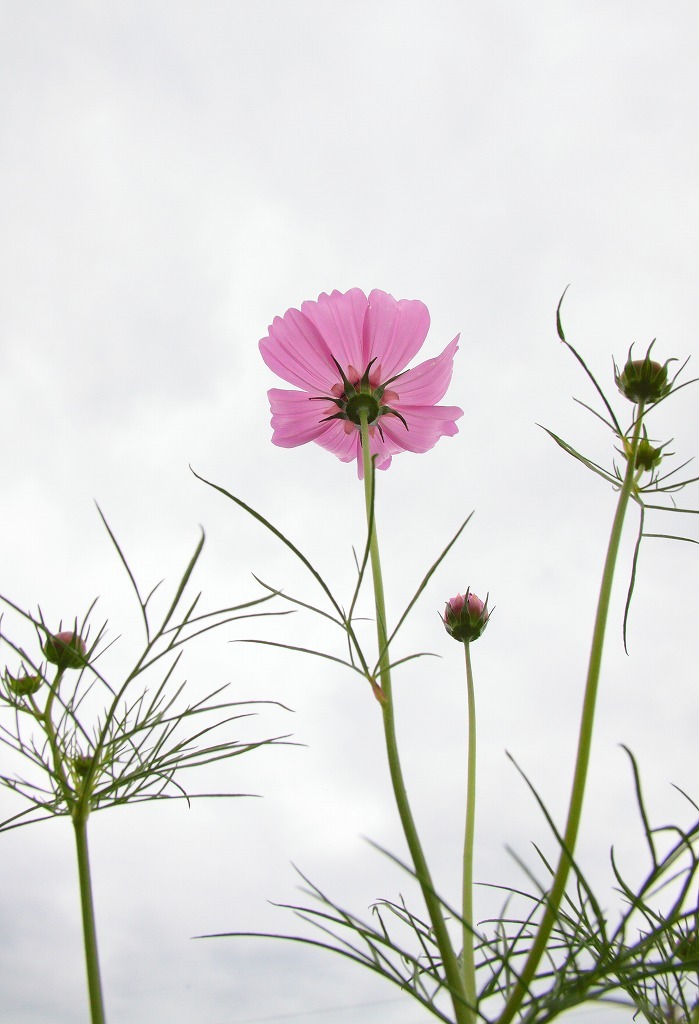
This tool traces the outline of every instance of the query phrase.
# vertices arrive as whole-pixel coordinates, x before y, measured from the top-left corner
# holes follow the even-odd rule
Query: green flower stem
[[[474,948],[473,887],[473,859],[475,824],[476,784],[476,733],[475,694],[470,653],[470,642],[464,642],[468,709],[468,748],[467,771],[467,793],[463,864],[462,914],[463,924],[462,969],[466,997],[469,1005],[475,1007],[477,1002]]]
[[[52,705],[65,670],[59,669],[51,687],[43,713],[37,714],[48,740],[51,751],[55,775],[63,792],[66,803],[70,810],[75,831],[79,884],[82,913],[85,956],[92,1024],[105,1024],[105,1018],[100,975],[87,838],[87,821],[90,809],[88,794],[84,791],[79,798],[69,781],[52,717]]]
[[[446,979],[452,999],[457,1024],[473,1024],[475,1013],[468,1005],[456,955],[450,940],[439,900],[436,894],[409,804],[399,757],[394,716],[390,672],[390,660],[387,644],[388,636],[383,585],[375,519],[375,514],[370,539],[370,552],[375,598],[378,648],[380,653],[379,676],[382,694],[381,703],[389,770],[398,811],[418,882],[421,888],[439,950],[442,957]],[[372,487],[373,469],[369,448],[369,437],[366,411],[360,410],[360,417],[367,521],[372,522]]]
[[[642,403],[638,408],[631,443],[624,441],[627,464],[612,526],[601,583],[592,640],[580,727],[576,762],[566,825],[557,867],[542,919],[526,960],[511,994],[498,1020],[498,1024],[509,1024],[522,1004],[544,953],[562,901],[571,866],[580,824],[591,746],[596,699],[600,674],[604,640],[615,568],[628,503],[636,485],[635,458],[639,442],[644,409]]]
[[[87,812],[74,814],[73,823],[75,832],[83,927],[86,967],[92,1024],[105,1024],[105,1018],[100,975],[97,941],[87,838]]]

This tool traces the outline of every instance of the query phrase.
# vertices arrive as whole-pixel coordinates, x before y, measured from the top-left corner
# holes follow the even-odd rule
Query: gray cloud
[[[531,839],[552,846],[542,820],[502,751],[511,750],[560,818],[566,801],[593,609],[614,496],[564,456],[534,424],[541,422],[608,464],[613,455],[605,430],[569,399],[593,400],[591,388],[555,337],[555,308],[564,287],[566,332],[614,395],[610,361],[658,336],[657,353],[686,356],[697,348],[693,295],[697,260],[697,7],[687,1],[662,10],[652,3],[413,3],[384,0],[339,6],[317,2],[8,5],[0,57],[3,102],[0,402],[3,409],[1,591],[55,619],[77,615],[97,594],[123,640],[113,656],[118,669],[139,629],[137,610],[91,504],[96,496],[144,582],[175,576],[204,522],[209,536],[201,582],[210,604],[242,600],[256,591],[250,573],[316,601],[313,585],[256,524],[190,477],[188,463],[272,517],[349,594],[352,584],[352,547],[363,544],[362,497],[355,473],[318,448],[272,449],[265,390],[277,384],[258,358],[257,343],[274,316],[324,290],[375,287],[426,301],[433,316],[426,357],[462,333],[449,400],[466,409],[459,433],[422,458],[403,454],[380,480],[379,515],[390,614],[395,616],[448,536],[474,507],[478,511],[454,555],[431,582],[400,649],[436,651],[398,676],[399,721],[411,792],[440,885],[452,894],[458,881],[464,750],[461,666],[436,617],[446,598],[470,585],[498,606],[488,633],[474,650],[481,731],[477,878],[522,880],[502,850],[507,842],[525,856]],[[229,679],[237,694],[282,700],[297,711],[292,720],[264,711],[254,728],[292,732],[305,747],[240,758],[213,779],[265,799],[109,812],[92,822],[95,884],[110,1020],[226,1023],[261,1020],[345,1020],[418,1022],[424,1015],[367,975],[313,951],[242,941],[189,942],[204,930],[295,928],[291,915],[267,905],[296,899],[292,861],[340,902],[363,915],[376,898],[410,890],[407,879],[362,840],[365,835],[402,855],[381,745],[378,709],[366,686],[328,664],[226,642],[273,628],[265,622],[228,629],[189,658],[185,671],[197,691]],[[656,815],[684,814],[668,783],[692,786],[696,729],[694,553],[656,540],[644,552],[631,622],[631,659],[621,653],[620,622],[634,536],[629,528],[613,609],[582,849],[599,884],[609,887],[608,846],[619,841],[640,871],[641,846],[621,740],[640,754]],[[69,826],[60,821],[4,836],[0,981],[4,1012],[17,1024],[85,1018],[76,879]],[[687,391],[655,414],[658,436],[688,458],[698,435],[695,398]],[[287,642],[314,642],[316,624],[300,615],[273,626]],[[476,896],[482,917],[498,908],[485,889]]]

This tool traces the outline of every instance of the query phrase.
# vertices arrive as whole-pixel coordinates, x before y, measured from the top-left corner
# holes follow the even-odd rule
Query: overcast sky
[[[475,875],[481,881],[516,884],[523,880],[504,846],[532,859],[530,840],[554,850],[540,816],[504,752],[511,751],[561,820],[567,797],[594,605],[615,498],[613,491],[560,452],[536,424],[544,424],[608,466],[614,454],[611,436],[571,398],[593,401],[593,390],[555,335],[555,307],[566,286],[565,330],[613,397],[612,361],[656,338],[658,358],[696,354],[699,199],[699,10],[695,2],[399,0],[117,0],[2,0],[0,47],[0,376],[2,513],[0,591],[27,608],[40,604],[49,623],[73,620],[99,595],[98,617],[109,616],[116,672],[140,644],[138,611],[93,504],[98,500],[146,590],[164,576],[175,583],[204,526],[208,537],[199,579],[207,608],[231,604],[259,593],[251,573],[310,600],[319,596],[300,568],[260,526],[191,475],[188,466],[241,496],[289,534],[345,598],[352,586],[352,548],[363,541],[363,495],[354,470],[315,445],[286,451],[272,446],[266,389],[278,385],[256,347],[274,317],[324,291],[378,288],[427,303],[433,320],[422,357],[434,356],[460,331],[462,340],[447,401],[465,409],[458,433],[425,455],[401,454],[379,481],[377,508],[390,615],[396,617],[434,557],[468,512],[477,511],[459,545],[426,590],[400,648],[442,655],[404,668],[394,683],[410,793],[439,888],[456,903],[464,789],[465,701],[461,652],[442,630],[436,613],[456,591],[489,592],[498,612],[473,653],[478,695],[480,782]],[[228,642],[248,636],[333,645],[312,619],[229,626],[192,649],[184,667],[194,695],[230,680],[232,696],[283,701],[295,714],[263,709],[246,736],[292,732],[300,747],[259,751],[221,767],[207,785],[263,795],[261,800],[116,809],[91,819],[93,870],[108,1016],[111,1024],[241,1024],[254,1021],[420,1024],[427,1015],[397,991],[320,951],[249,940],[189,941],[205,931],[296,929],[290,914],[267,903],[297,900],[295,865],[339,902],[363,917],[374,899],[412,893],[409,883],[364,837],[403,855],[382,746],[379,708],[365,685],[330,663]],[[696,781],[698,555],[691,546],[651,540],[642,555],[627,658],[621,646],[621,619],[635,526],[629,521],[611,619],[580,854],[612,907],[608,847],[615,842],[633,873],[643,870],[642,843],[621,741],[635,749],[644,772],[654,821],[688,820],[672,781],[691,790]],[[76,875],[70,826],[62,819],[0,836],[0,1004],[12,1024],[72,1024],[87,1017]],[[697,452],[697,394],[688,389],[657,411],[650,425],[684,460]],[[481,889],[475,908],[480,918],[496,910],[500,899]],[[652,521],[655,532],[697,529],[678,517]],[[618,1013],[585,1010],[575,1019],[618,1020]],[[19,806],[0,794],[3,817]]]

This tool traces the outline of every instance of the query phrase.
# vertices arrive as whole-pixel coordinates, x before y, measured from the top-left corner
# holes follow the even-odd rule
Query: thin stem
[[[105,1024],[105,1018],[100,975],[97,941],[87,838],[87,815],[80,814],[74,817],[73,822],[75,832],[80,892],[82,911],[84,943],[86,962],[86,967],[92,1024]]]
[[[67,778],[62,754],[52,716],[53,703],[64,674],[64,669],[59,668],[49,691],[44,710],[40,712],[36,703],[32,697],[31,701],[36,715],[47,737],[53,762],[55,777],[61,790],[68,807],[72,807],[73,791]]]
[[[468,711],[468,742],[466,814],[463,859],[463,880],[462,903],[463,935],[462,968],[466,997],[470,1006],[476,1007],[476,982],[474,948],[473,887],[473,860],[475,825],[476,783],[476,733],[475,694],[470,654],[470,642],[464,642]]]
[[[526,960],[510,996],[498,1020],[498,1024],[509,1024],[523,1002],[544,953],[560,907],[572,863],[581,817],[591,746],[595,709],[605,634],[615,568],[628,503],[635,486],[635,457],[639,442],[644,409],[640,403],[631,443],[623,439],[627,464],[612,526],[601,583],[592,640],[580,727],[576,762],[566,825],[557,867],[542,919]]]
[[[67,777],[62,749],[59,743],[52,717],[52,705],[65,670],[59,668],[48,697],[43,714],[37,715],[42,724],[51,749],[55,774],[72,817],[75,833],[79,883],[82,913],[86,967],[92,1024],[105,1024],[105,1019],[100,976],[87,837],[87,820],[89,813],[89,804],[85,790],[78,799]],[[87,780],[82,784],[87,785]]]
[[[380,654],[379,663],[380,697],[389,770],[398,812],[418,880],[433,928],[434,936],[442,957],[446,979],[452,999],[457,1024],[472,1024],[473,1012],[468,1006],[456,956],[450,940],[441,906],[434,887],[409,804],[399,757],[393,708],[384,593],[372,493],[373,468],[369,447],[369,433],[365,410],[360,410],[360,416],[367,522],[372,524],[370,540],[370,552],[375,601],[378,645]]]

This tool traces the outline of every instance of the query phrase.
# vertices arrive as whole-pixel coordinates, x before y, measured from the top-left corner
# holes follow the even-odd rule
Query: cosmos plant
[[[665,827],[672,840],[664,850],[644,806],[639,767],[628,752],[651,868],[639,889],[625,880],[617,863],[611,865],[624,902],[617,926],[611,927],[575,855],[589,765],[611,592],[627,513],[632,503],[639,511],[639,531],[629,581],[624,628],[624,643],[641,542],[651,535],[690,541],[678,534],[648,534],[643,526],[646,509],[661,509],[675,516],[697,514],[676,504],[673,496],[698,478],[681,479],[682,465],[666,471],[667,445],[649,438],[648,416],[686,384],[677,382],[685,366],[670,374],[671,359],[657,362],[651,345],[641,359],[631,352],[613,375],[622,408],[620,413],[564,333],[558,304],[556,323],[559,338],[578,362],[592,386],[601,411],[583,403],[608,430],[621,461],[604,468],[549,430],[559,447],[615,489],[617,500],[602,572],[580,720],[567,817],[559,827],[521,770],[550,829],[558,850],[554,863],[541,857],[548,880],[540,884],[528,869],[534,892],[502,886],[510,897],[500,919],[478,923],[473,916],[473,863],[476,794],[476,690],[470,648],[491,622],[490,602],[467,589],[447,601],[441,617],[447,634],[464,648],[468,712],[467,788],[461,893],[454,899],[436,891],[405,784],[395,723],[394,674],[401,664],[424,653],[394,657],[395,640],[426,585],[465,529],[464,522],[426,573],[402,612],[388,618],[378,540],[376,468],[385,470],[400,452],[427,453],[441,438],[456,435],[461,408],[439,405],[450,383],[458,336],[438,356],[405,370],[426,340],[430,317],[421,301],[397,300],[383,291],[324,294],[275,319],[259,346],[266,365],[297,390],[269,389],[274,444],[290,449],[314,441],[345,462],[356,461],[363,483],[367,533],[352,595],[341,601],[310,560],[278,527],[222,486],[210,484],[261,523],[298,557],[321,589],[324,604],[315,606],[267,583],[269,593],[335,623],[342,634],[347,655],[279,642],[279,646],[329,660],[364,678],[382,714],[388,768],[394,799],[410,855],[409,864],[395,863],[412,875],[422,895],[423,909],[413,910],[404,902],[377,901],[371,924],[342,908],[306,878],[306,892],[316,903],[289,905],[300,918],[320,928],[322,938],[281,934],[273,936],[328,949],[372,970],[411,994],[430,1014],[450,1024],[545,1022],[587,1001],[621,1001],[652,1023],[699,1022],[697,979],[699,966],[698,909],[695,898],[699,825]],[[359,594],[367,577],[371,577],[377,646],[368,652],[356,629]],[[665,895],[666,907],[659,908],[658,893]]]
[[[627,572],[627,597],[621,639],[625,647],[641,547],[650,537],[697,543],[679,532],[649,533],[645,524],[648,510],[680,519],[698,512],[676,502],[676,495],[699,478],[681,476],[686,463],[672,466],[669,444],[651,435],[653,411],[693,381],[679,382],[686,365],[657,357],[653,342],[641,357],[631,349],[613,372],[616,394],[611,399],[563,332],[560,303],[555,317],[558,337],[576,359],[593,391],[593,404],[581,403],[608,433],[615,455],[603,466],[548,429],[557,446],[616,492],[616,502],[600,584],[581,709],[567,812],[558,823],[520,766],[515,766],[550,829],[555,851],[534,868],[524,864],[528,886],[499,885],[507,900],[499,917],[477,922],[473,898],[477,775],[476,680],[472,644],[497,642],[497,621],[488,591],[457,575],[438,612],[441,638],[458,643],[463,651],[467,750],[465,811],[452,843],[463,852],[459,892],[441,894],[435,885],[405,781],[396,723],[394,678],[403,665],[427,652],[397,653],[396,642],[427,585],[469,526],[469,515],[427,569],[404,607],[388,615],[378,533],[377,469],[386,470],[400,453],[426,454],[442,439],[456,436],[462,408],[441,404],[450,386],[458,335],[438,355],[412,365],[427,338],[430,317],[424,303],[356,289],[322,295],[274,319],[259,347],[266,366],[292,387],[269,389],[273,443],[288,450],[312,442],[358,469],[367,534],[356,554],[356,578],[350,594],[340,598],[306,553],[260,512],[219,484],[203,481],[255,520],[298,559],[319,590],[317,604],[261,579],[262,596],[212,612],[199,611],[200,595],[186,597],[203,545],[203,536],[171,597],[156,612],[156,588],[144,596],[110,528],[106,528],[132,585],[146,637],[132,666],[116,678],[107,670],[108,628],[93,626],[94,604],[83,618],[53,623],[5,598],[0,636],[8,661],[0,682],[0,739],[6,748],[0,781],[24,807],[0,824],[0,832],[54,817],[69,818],[75,837],[92,1024],[105,1024],[86,825],[92,812],[127,803],[237,795],[232,792],[188,792],[183,773],[288,739],[284,736],[246,742],[231,737],[230,729],[259,705],[220,687],[193,701],[176,678],[181,649],[196,638],[247,617],[301,612],[334,625],[339,643],[331,651],[269,638],[251,641],[318,658],[352,673],[382,724],[390,788],[409,852],[408,863],[382,850],[414,883],[417,908],[404,899],[375,901],[372,921],[365,921],[304,877],[306,902],[287,905],[314,932],[267,936],[330,950],[372,971],[411,995],[428,1014],[447,1024],[543,1024],[586,1002],[615,1002],[651,1024],[699,1024],[699,819],[699,805],[685,793],[693,824],[653,823],[644,803],[641,767],[627,750],[649,869],[640,883],[628,880],[613,856],[610,869],[622,902],[615,921],[597,896],[576,854],[591,753],[612,589],[630,509],[637,509],[637,542]],[[368,644],[360,607],[369,589],[376,637]],[[11,770],[23,758],[24,771]],[[24,630],[31,642],[16,639]]]
[[[197,699],[187,698],[185,682],[175,682],[182,649],[203,634],[239,620],[270,612],[258,611],[269,595],[218,611],[199,612],[200,593],[191,598],[188,586],[204,546],[203,534],[173,594],[158,612],[153,609],[156,587],[144,598],[118,543],[105,521],[109,535],[133,586],[145,635],[143,647],[130,668],[116,680],[103,669],[103,656],[115,641],[109,640],[106,622],[95,630],[91,622],[94,606],[68,629],[51,630],[40,611],[34,614],[1,597],[9,616],[0,633],[0,641],[14,664],[0,682],[0,739],[7,754],[25,762],[25,770],[12,773],[4,766],[0,784],[20,798],[26,807],[0,823],[0,832],[63,816],[71,821],[75,838],[91,1024],[102,1024],[106,1019],[99,960],[88,841],[88,820],[94,812],[117,806],[154,801],[240,796],[234,792],[188,792],[183,775],[194,769],[227,760],[260,747],[285,741],[285,736],[246,742],[231,737],[231,728],[269,701],[230,700],[225,683]],[[28,626],[34,642],[20,645],[8,627],[11,620]],[[146,684],[142,677],[160,672],[160,682]]]

